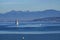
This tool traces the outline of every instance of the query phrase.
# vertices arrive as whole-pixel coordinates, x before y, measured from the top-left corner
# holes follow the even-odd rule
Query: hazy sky
[[[0,13],[2,13],[13,10],[18,10],[16,11],[21,10],[19,11],[23,10],[24,11],[28,10],[33,11],[38,11],[50,9],[60,10],[60,0],[0,0]]]

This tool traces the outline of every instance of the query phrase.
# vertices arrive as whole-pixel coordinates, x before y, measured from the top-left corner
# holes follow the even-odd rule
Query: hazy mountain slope
[[[35,19],[32,21],[60,21],[60,17],[46,17],[46,18]]]
[[[52,10],[39,11],[30,12],[26,11],[27,12],[21,11],[16,11],[12,10],[12,11],[4,13],[5,14],[0,14],[0,18],[4,18],[2,19],[6,18],[4,19],[8,18],[12,19],[11,18],[15,19],[19,18],[17,19],[35,19],[39,18],[52,17],[60,17],[60,11]]]

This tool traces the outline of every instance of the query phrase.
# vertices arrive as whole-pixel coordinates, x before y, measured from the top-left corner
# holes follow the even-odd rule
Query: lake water
[[[15,22],[0,22],[0,40],[56,40],[60,40],[60,22],[19,22],[19,23],[17,27]],[[24,39],[23,38],[24,36]]]

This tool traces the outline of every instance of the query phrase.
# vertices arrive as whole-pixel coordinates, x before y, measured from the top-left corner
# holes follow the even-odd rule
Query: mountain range
[[[51,21],[60,22],[60,17],[48,17],[44,18],[35,19],[32,21]]]
[[[17,11],[13,10],[9,12],[4,13],[0,13],[0,19],[15,19],[26,20],[30,20],[42,18],[51,17],[60,17],[60,11],[50,9],[50,10],[38,11]]]

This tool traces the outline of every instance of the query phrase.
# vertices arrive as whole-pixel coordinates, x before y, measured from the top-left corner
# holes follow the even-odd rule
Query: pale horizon
[[[21,11],[28,11],[26,10],[33,11],[42,11],[50,9],[59,10],[60,12],[60,0],[0,0],[0,13],[3,13],[8,12],[12,10]]]

